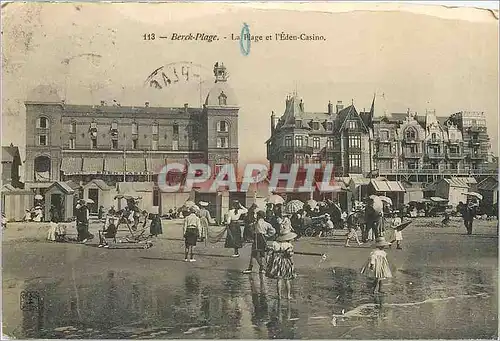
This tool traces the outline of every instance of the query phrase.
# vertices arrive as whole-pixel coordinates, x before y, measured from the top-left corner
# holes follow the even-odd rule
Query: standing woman
[[[239,220],[241,215],[245,214],[249,211],[239,203],[238,200],[233,201],[231,210],[228,212],[226,220],[227,228],[227,235],[225,243],[225,248],[230,248],[234,249],[234,254],[231,256],[235,258],[239,256],[239,249],[243,247],[242,238],[242,233],[240,224]]]
[[[195,206],[189,208],[189,214],[184,219],[184,224],[183,228],[185,243],[185,262],[195,262],[193,251],[193,247],[196,246],[197,240],[200,232],[201,226],[200,218],[196,215],[199,213],[199,209]],[[187,258],[190,253],[190,259]]]
[[[208,227],[212,220],[210,213],[206,207],[210,204],[208,202],[200,201],[199,204],[201,207],[199,214],[200,219],[201,223],[201,230],[200,239],[201,241],[205,241],[208,235]]]

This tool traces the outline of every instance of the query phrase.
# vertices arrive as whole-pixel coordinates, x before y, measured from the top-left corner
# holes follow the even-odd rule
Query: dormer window
[[[218,98],[219,102],[219,105],[227,105],[227,96],[223,93],[225,92],[221,92],[221,93]]]
[[[110,130],[112,138],[117,138],[118,136],[118,126],[117,122],[113,122],[111,125],[111,129]]]
[[[46,129],[48,128],[48,119],[45,117],[39,117],[37,121],[37,128]]]
[[[351,121],[348,121],[348,128],[351,129],[356,129],[357,127],[357,121],[353,120],[349,120]]]
[[[333,130],[333,123],[331,122],[327,122],[326,125],[326,130],[331,131]]]
[[[389,139],[389,131],[385,130],[381,130],[383,131],[380,131],[380,140],[383,141],[388,141]]]
[[[319,122],[312,122],[312,129],[315,130],[319,130]]]
[[[295,120],[295,127],[298,128],[302,128],[302,120]]]
[[[415,140],[416,138],[416,131],[413,129],[408,129],[406,132],[406,139],[411,140]]]
[[[98,130],[97,128],[97,124],[96,122],[92,122],[90,126],[89,131],[91,139],[97,139],[97,134]]]

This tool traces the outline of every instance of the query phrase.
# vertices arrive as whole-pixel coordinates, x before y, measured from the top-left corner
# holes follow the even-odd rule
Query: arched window
[[[49,123],[47,117],[42,117],[44,116],[37,118],[37,128],[46,129],[49,127]]]
[[[431,139],[434,140],[438,139],[437,138],[437,137],[436,133],[432,133],[431,135]]]
[[[222,91],[218,98],[219,102],[219,105],[227,105],[227,97],[224,93],[223,91]]]
[[[70,133],[76,133],[76,122],[71,122],[70,125]]]
[[[37,181],[50,181],[51,177],[50,178],[51,164],[51,160],[49,157],[45,156],[39,156],[34,159],[34,180]]]
[[[228,125],[226,121],[222,120],[217,122],[217,131],[220,132],[228,132]]]

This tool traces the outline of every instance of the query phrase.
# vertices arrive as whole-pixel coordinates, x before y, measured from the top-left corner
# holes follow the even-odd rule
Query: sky
[[[68,104],[99,104],[102,99],[110,103],[115,100],[124,105],[143,105],[147,100],[154,106],[200,106],[200,84],[191,80],[161,90],[143,86],[146,79],[157,67],[182,62],[189,62],[200,66],[198,71],[203,81],[201,88],[202,99],[213,84],[212,68],[215,62],[224,62],[230,75],[228,82],[234,90],[239,104],[239,142],[241,163],[266,159],[265,141],[270,136],[270,115],[273,110],[279,117],[284,111],[286,96],[296,91],[304,102],[306,111],[326,111],[328,102],[354,103],[358,110],[370,107],[374,92],[384,94],[389,112],[404,112],[408,109],[424,114],[426,109],[436,110],[437,116],[446,116],[462,110],[485,111],[493,152],[498,156],[498,20],[477,12],[470,12],[472,20],[463,15],[460,20],[426,15],[424,11],[413,13],[394,10],[386,11],[365,10],[358,5],[354,12],[320,10],[308,12],[286,9],[254,9],[247,6],[215,4],[180,5],[176,4],[8,4],[2,11],[3,39],[2,64],[2,144],[19,144],[23,156],[25,140],[25,109],[23,103],[32,89],[41,83],[53,86]],[[323,35],[326,41],[270,41],[252,42],[248,56],[243,54],[238,41],[231,40],[231,34],[239,35],[245,22],[251,34],[264,36],[282,32],[292,34]],[[175,41],[157,38],[174,34],[196,33],[217,34],[221,40],[212,43],[201,41]],[[143,35],[155,33],[155,40],[145,40]]]

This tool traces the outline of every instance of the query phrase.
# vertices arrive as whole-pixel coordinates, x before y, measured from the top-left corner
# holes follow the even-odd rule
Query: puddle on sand
[[[216,281],[205,282],[196,272],[177,280],[176,284],[157,278],[137,277],[124,272],[111,271],[101,277],[50,280],[46,279],[28,282],[24,290],[38,291],[44,300],[40,309],[23,311],[21,325],[17,326],[11,335],[20,338],[157,338],[244,338],[248,339],[349,338],[367,339],[382,338],[492,338],[497,336],[497,299],[495,274],[479,270],[430,268],[401,271],[385,287],[387,294],[374,296],[369,293],[371,289],[365,278],[352,269],[336,268],[335,273],[322,271],[304,272],[293,284],[294,299],[278,301],[275,296],[275,283],[259,275],[243,275],[238,271],[228,270]]]

